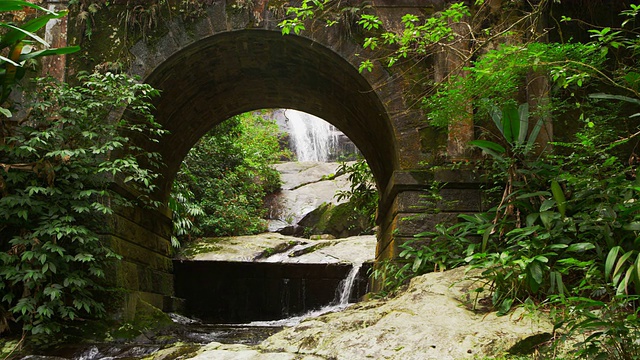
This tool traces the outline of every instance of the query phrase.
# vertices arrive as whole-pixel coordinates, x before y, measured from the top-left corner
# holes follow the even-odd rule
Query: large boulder
[[[337,191],[349,189],[349,182],[346,175],[336,175],[339,163],[300,162],[288,162],[274,165],[275,169],[280,172],[283,183],[281,191],[273,195],[268,199],[269,209],[268,213],[269,231],[276,232],[282,232],[284,228],[287,235],[300,235],[292,229],[299,227],[298,222],[308,214],[324,204],[332,204],[336,205],[344,201],[339,201],[334,197]]]
[[[464,269],[456,269],[447,272],[427,274],[413,279],[408,289],[397,297],[389,300],[374,300],[356,304],[341,312],[328,314],[308,320],[274,335],[263,342],[259,347],[265,352],[274,352],[321,356],[328,359],[396,359],[400,360],[451,359],[469,359],[504,353],[534,339],[541,341],[549,338],[553,325],[542,315],[528,316],[521,310],[507,316],[499,316],[495,313],[477,312],[472,309],[474,300],[472,290],[479,286],[474,281],[466,278]]]
[[[305,235],[312,235],[329,234],[336,238],[343,238],[365,234],[372,234],[374,230],[370,227],[368,217],[355,211],[351,202],[336,204],[325,203],[308,214],[297,223]]]

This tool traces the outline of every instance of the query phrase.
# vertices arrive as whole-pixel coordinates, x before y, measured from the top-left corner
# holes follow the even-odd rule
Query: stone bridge
[[[69,77],[79,70],[97,67],[107,68],[123,63],[123,69],[163,92],[155,104],[157,120],[171,133],[159,144],[141,143],[147,149],[160,152],[166,163],[157,196],[165,205],[170,195],[171,185],[183,159],[194,144],[213,127],[232,116],[249,111],[267,108],[288,108],[300,110],[323,118],[344,132],[360,149],[374,173],[379,193],[377,260],[394,258],[397,254],[397,245],[439,221],[453,218],[461,211],[479,211],[480,193],[474,180],[463,172],[429,170],[431,165],[458,158],[464,155],[459,144],[469,138],[470,129],[453,131],[449,138],[426,127],[422,113],[414,107],[411,92],[417,64],[393,67],[393,71],[377,65],[372,72],[358,72],[359,63],[368,55],[360,46],[363,36],[352,19],[345,15],[342,22],[329,28],[324,22],[309,23],[302,35],[282,35],[277,25],[284,17],[283,1],[265,0],[210,0],[197,3],[198,17],[187,19],[176,9],[195,2],[140,4],[146,13],[116,2],[101,9],[86,20],[78,10],[52,31],[53,36],[82,46],[84,53],[66,58],[66,63],[47,63],[47,69]],[[114,275],[117,283],[152,304],[166,310],[173,308],[173,283],[170,241],[171,223],[169,212],[137,208],[123,210],[111,219],[107,236],[117,251],[124,256]],[[407,13],[428,14],[444,6],[445,0],[373,0],[363,11],[376,13],[389,29],[399,25],[401,16]],[[440,213],[428,214],[433,205],[421,201],[433,179],[447,182],[440,194],[447,200],[458,200],[453,207],[444,207]],[[457,62],[445,52],[430,64],[420,64],[416,71],[440,80]],[[83,35],[92,26],[91,40]],[[356,7],[364,4],[359,1],[352,1]]]

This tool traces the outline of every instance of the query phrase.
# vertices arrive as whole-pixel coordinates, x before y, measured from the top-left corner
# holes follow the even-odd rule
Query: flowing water
[[[286,327],[294,326],[306,319],[316,317],[331,312],[341,311],[349,305],[349,299],[362,264],[354,264],[345,278],[337,288],[334,300],[331,304],[304,314],[283,319],[270,321],[257,321],[241,324],[208,324],[176,314],[170,314],[173,321],[182,326],[182,331],[173,334],[174,340],[198,344],[207,344],[213,342],[232,344],[255,345]],[[53,354],[41,355],[32,355],[21,358],[25,360],[56,360],[63,359],[86,360],[111,359],[139,359],[156,352],[164,346],[161,344],[151,343],[129,344],[101,344],[61,348]]]
[[[313,310],[301,315],[289,317],[284,319],[269,321],[257,321],[246,324],[250,326],[281,327],[279,328],[294,326],[306,319],[316,317],[331,312],[335,312],[344,310],[350,304],[349,300],[351,296],[354,285],[361,268],[362,268],[362,264],[354,264],[344,280],[340,284],[336,290],[336,294],[333,302],[330,304],[319,309]]]
[[[299,111],[288,109],[285,113],[286,118],[288,119],[290,135],[294,152],[296,153],[297,161],[304,162],[304,161],[327,162],[338,143],[339,133],[334,126],[315,116]]]

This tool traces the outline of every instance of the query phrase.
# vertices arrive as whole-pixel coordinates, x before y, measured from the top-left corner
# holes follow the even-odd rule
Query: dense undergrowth
[[[28,115],[21,125],[10,129],[2,144],[2,155],[0,214],[2,219],[0,251],[0,332],[19,328],[35,337],[40,336],[44,338],[62,330],[69,321],[99,317],[105,314],[104,298],[115,290],[104,279],[109,264],[120,256],[111,250],[105,218],[122,206],[156,206],[150,196],[156,175],[152,170],[159,159],[157,154],[146,152],[132,145],[131,137],[145,136],[154,139],[163,133],[150,115],[149,99],[158,92],[123,75],[95,73],[79,76],[80,85],[73,87],[50,80],[39,81],[24,104],[29,106]],[[137,194],[137,198],[123,196],[111,184],[118,178]],[[127,114],[115,119],[110,116],[127,108]]]
[[[174,183],[173,198],[174,220],[176,235],[184,241],[194,236],[207,237],[245,235],[260,233],[267,230],[265,217],[267,209],[265,205],[265,197],[280,188],[280,174],[271,165],[289,156],[286,150],[281,149],[279,130],[275,122],[263,113],[257,112],[238,115],[216,126],[194,146],[184,160]],[[175,237],[174,244],[179,240]]]
[[[28,11],[34,15],[19,25],[1,22],[0,47],[3,52],[0,62],[0,223],[0,334],[20,337],[19,347],[27,337],[31,344],[50,343],[63,340],[59,333],[73,323],[77,324],[104,316],[107,311],[107,302],[118,297],[112,283],[105,280],[106,274],[119,256],[111,248],[111,238],[104,219],[119,209],[130,206],[157,206],[151,195],[160,162],[158,154],[145,151],[134,144],[133,138],[156,141],[164,132],[152,118],[150,100],[159,93],[150,87],[122,74],[104,73],[78,74],[76,87],[50,79],[39,79],[20,88],[16,85],[35,64],[34,59],[45,56],[71,53],[80,50],[78,46],[54,49],[35,33],[50,21],[65,16],[66,12],[57,13],[28,2],[13,0],[0,2],[0,12]],[[114,180],[130,189],[129,195],[114,186]]]

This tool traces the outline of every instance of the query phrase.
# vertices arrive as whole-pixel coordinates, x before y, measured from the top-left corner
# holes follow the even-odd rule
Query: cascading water
[[[349,301],[355,281],[360,270],[363,264],[359,263],[354,263],[351,269],[346,278],[342,281],[338,290],[337,297],[338,300],[337,305],[340,306],[345,306],[349,304]]]
[[[288,109],[285,113],[288,123],[293,150],[295,151],[298,161],[302,162],[306,161],[325,162],[329,161],[331,153],[338,143],[339,137],[339,133],[334,126],[315,116],[299,111]]]
[[[344,280],[342,280],[336,291],[336,295],[334,301],[330,304],[319,309],[310,311],[304,314],[283,319],[270,321],[255,321],[245,325],[255,327],[278,327],[293,326],[299,324],[302,320],[319,316],[329,312],[340,311],[346,308],[350,304],[349,300],[351,296],[354,285],[358,275],[362,267],[362,263],[354,263]]]

